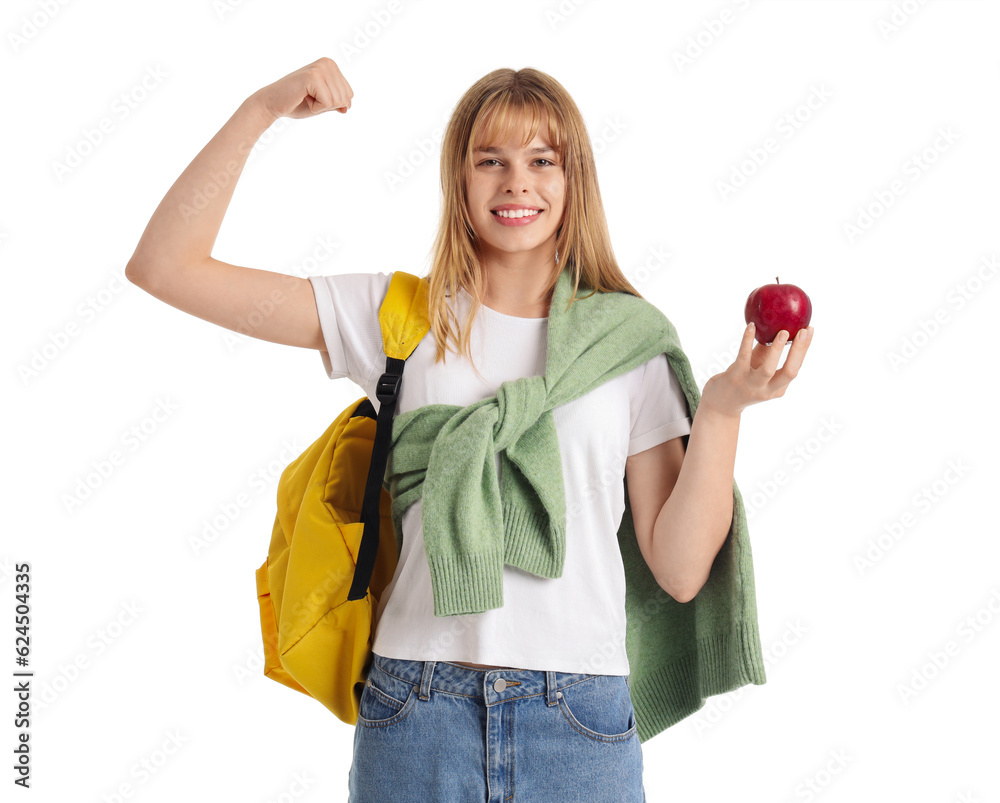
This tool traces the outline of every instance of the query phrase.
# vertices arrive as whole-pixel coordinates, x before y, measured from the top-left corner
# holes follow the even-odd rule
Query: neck
[[[555,268],[555,256],[553,251],[540,263],[536,256],[526,254],[506,255],[507,259],[486,263],[486,283],[483,302],[487,307],[504,314],[524,318],[548,317],[552,294],[551,290],[546,291],[546,287],[552,279]]]

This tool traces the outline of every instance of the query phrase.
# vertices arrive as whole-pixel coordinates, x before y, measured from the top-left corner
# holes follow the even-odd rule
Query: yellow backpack
[[[391,431],[404,363],[429,329],[426,279],[396,270],[379,311],[387,367],[377,383],[378,415],[367,396],[349,405],[310,447],[284,469],[277,487],[277,511],[267,558],[255,572],[267,677],[318,700],[344,722],[356,725],[361,695],[371,663],[373,617],[385,586],[392,580],[399,554],[396,539],[378,535],[393,532],[390,497],[383,484]]]

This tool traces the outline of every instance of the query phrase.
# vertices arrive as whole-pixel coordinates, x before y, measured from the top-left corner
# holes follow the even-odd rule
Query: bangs
[[[542,98],[532,97],[514,98],[508,92],[498,96],[492,106],[486,108],[473,125],[467,157],[467,163],[471,167],[475,148],[495,147],[511,138],[521,137],[520,146],[525,147],[534,139],[543,121],[547,124],[545,134],[558,155],[563,159],[563,132],[555,109],[549,107]]]

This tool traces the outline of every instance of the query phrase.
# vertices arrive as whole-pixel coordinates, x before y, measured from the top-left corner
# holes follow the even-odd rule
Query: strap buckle
[[[376,387],[376,396],[380,403],[395,401],[398,395],[401,379],[401,374],[397,374],[383,373],[378,380]]]

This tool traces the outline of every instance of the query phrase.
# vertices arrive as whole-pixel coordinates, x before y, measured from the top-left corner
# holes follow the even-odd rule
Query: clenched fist
[[[350,109],[353,91],[336,63],[328,57],[324,57],[299,69],[264,87],[255,93],[269,114],[275,118],[286,117],[297,119],[305,118],[334,110],[345,113]]]

